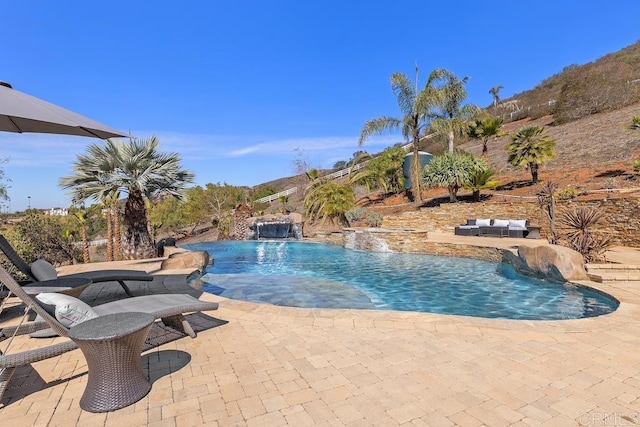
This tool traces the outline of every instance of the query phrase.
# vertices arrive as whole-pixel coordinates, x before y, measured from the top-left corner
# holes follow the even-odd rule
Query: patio
[[[620,308],[611,315],[588,319],[561,321],[524,321],[399,312],[287,308],[229,300],[205,294],[200,298],[220,302],[219,310],[207,314],[222,321],[200,333],[197,339],[182,338],[143,353],[143,365],[152,382],[152,391],[135,405],[110,413],[95,414],[82,411],[78,403],[87,382],[87,365],[79,349],[32,365],[16,373],[14,389],[7,390],[0,413],[3,422],[18,425],[238,425],[493,425],[632,425],[640,421],[640,337],[637,332],[640,321],[640,281],[612,281],[594,285],[620,299]],[[150,283],[139,282],[134,294],[185,289],[185,272],[175,271]],[[112,298],[117,287],[90,287],[87,297],[99,300]],[[130,267],[154,271],[154,262]]]

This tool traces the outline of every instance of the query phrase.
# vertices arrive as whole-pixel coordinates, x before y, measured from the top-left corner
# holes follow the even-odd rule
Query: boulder
[[[553,281],[562,282],[581,280],[589,280],[586,270],[583,256],[578,252],[566,247],[555,245],[529,246],[524,245],[519,245],[517,256],[506,250],[502,260],[512,264],[517,271],[523,274]]]
[[[162,261],[161,268],[162,270],[177,269],[194,269],[202,271],[210,264],[210,259],[209,254],[205,251],[187,251],[183,252],[177,252],[172,254],[166,259]]]

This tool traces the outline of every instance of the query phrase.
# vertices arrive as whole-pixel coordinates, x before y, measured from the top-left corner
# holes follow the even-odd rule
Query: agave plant
[[[571,211],[564,212],[560,220],[562,224],[570,229],[566,236],[569,247],[581,253],[584,257],[586,262],[594,262],[602,259],[607,248],[611,245],[612,241],[611,236],[592,231],[591,228],[598,223],[605,213],[603,210],[595,208],[586,208],[582,207]]]

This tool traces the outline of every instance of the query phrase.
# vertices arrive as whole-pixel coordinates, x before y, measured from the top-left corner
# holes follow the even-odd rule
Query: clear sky
[[[477,1],[371,0],[364,2],[343,0],[147,1],[21,0],[2,3],[0,78],[15,88],[139,137],[159,136],[161,150],[181,153],[184,167],[195,173],[197,185],[215,182],[250,186],[292,174],[296,148],[315,167],[330,168],[337,160],[348,160],[357,149],[358,134],[366,120],[384,115],[400,116],[388,79],[393,72],[403,72],[413,78],[415,62],[419,66],[422,79],[434,68],[445,67],[460,76],[470,76],[468,101],[485,107],[491,103],[490,88],[502,84],[502,99],[532,87],[571,64],[584,64],[639,40],[640,3],[636,0],[504,1]],[[11,205],[0,209],[23,210],[30,201],[32,208],[69,207],[69,198],[57,185],[59,177],[70,174],[71,165],[94,139],[0,132],[0,158],[10,158],[2,167],[10,180]],[[368,141],[363,149],[374,153],[401,139],[398,134]]]

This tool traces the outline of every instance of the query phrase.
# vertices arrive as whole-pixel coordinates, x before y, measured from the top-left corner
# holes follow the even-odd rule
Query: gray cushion
[[[38,259],[32,263],[30,267],[33,275],[38,281],[52,280],[58,277],[55,267],[45,260],[43,259]]]
[[[53,307],[53,314],[60,323],[68,328],[98,316],[94,309],[79,299],[64,294],[54,293],[39,293],[36,298],[44,309],[51,313]]]

